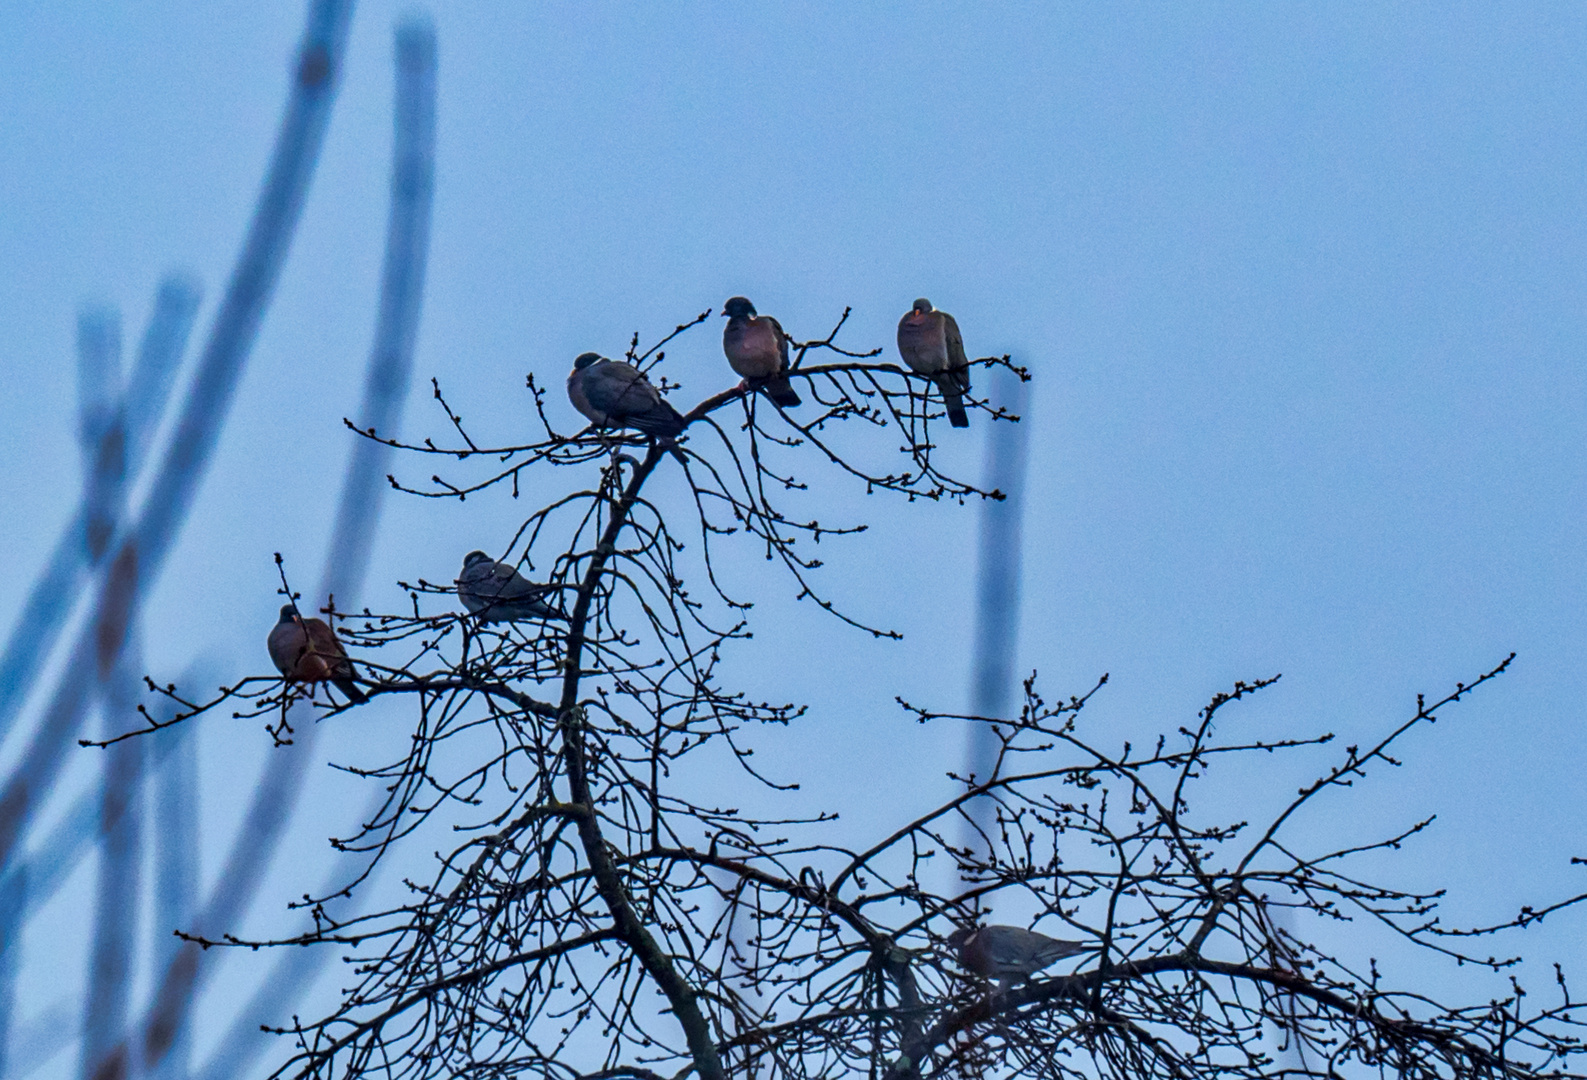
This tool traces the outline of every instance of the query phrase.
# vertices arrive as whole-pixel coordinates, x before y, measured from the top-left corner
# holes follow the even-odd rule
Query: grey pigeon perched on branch
[[[913,372],[932,378],[943,394],[947,415],[953,427],[963,428],[969,426],[962,396],[970,391],[968,362],[959,328],[951,315],[934,309],[929,300],[922,298],[915,301],[910,312],[904,315],[898,324],[897,341],[899,353]]]
[[[287,682],[331,682],[354,703],[365,703],[368,699],[355,683],[355,670],[341,643],[330,626],[318,618],[303,619],[291,603],[280,608],[279,620],[268,635],[267,646],[272,661]]]
[[[774,403],[785,409],[802,403],[786,376],[789,366],[789,339],[773,316],[758,315],[753,304],[746,297],[736,296],[724,303],[723,314],[728,318],[723,337],[723,348],[732,369],[745,378],[750,386],[763,390]]]
[[[494,560],[485,552],[476,550],[468,553],[456,583],[456,592],[469,612],[482,615],[484,622],[510,622],[528,619],[553,619],[566,621],[566,615],[541,600],[555,587],[530,583],[512,565]]]
[[[577,357],[567,381],[568,396],[575,408],[597,426],[630,427],[655,440],[671,440],[683,432],[684,420],[637,368],[624,362],[613,361],[590,351]]]
[[[963,967],[979,976],[998,979],[1001,985],[1028,980],[1035,972],[1062,958],[1088,951],[1092,948],[1083,942],[1055,939],[1031,930],[1005,925],[992,925],[983,927],[961,927],[949,935],[948,942]]]

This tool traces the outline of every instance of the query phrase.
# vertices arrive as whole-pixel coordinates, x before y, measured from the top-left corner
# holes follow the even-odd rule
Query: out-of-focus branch
[[[398,25],[395,35],[395,90],[392,174],[379,306],[358,421],[365,429],[396,430],[407,395],[422,304],[434,185],[436,54],[434,30],[427,18],[412,18]],[[196,923],[202,932],[219,933],[236,918],[257,887],[258,876],[282,836],[312,756],[317,726],[305,723],[297,744],[271,757],[227,863],[229,868]],[[347,607],[356,607],[379,519],[389,450],[373,441],[354,440],[317,597],[334,597]],[[249,1036],[227,1040],[205,1068],[205,1074],[237,1075],[270,1043],[258,1035],[259,1024],[278,1022],[324,961],[318,952],[286,960],[236,1022],[246,1028]],[[168,982],[177,988],[190,966],[203,975],[188,943],[169,969]],[[146,1021],[151,1030],[167,1021],[155,1012]]]
[[[314,0],[296,67],[288,109],[251,227],[152,488],[132,527],[110,547],[109,570],[101,584],[88,625],[72,649],[57,688],[13,776],[0,789],[0,864],[9,860],[39,795],[50,787],[97,680],[95,673],[112,669],[142,597],[163,566],[193,500],[286,253],[327,122],[350,12],[347,0]]]
[[[28,596],[0,657],[0,735],[8,732],[49,651],[54,644],[82,588],[87,572],[105,552],[105,542],[95,547],[89,539],[90,504],[96,493],[86,485],[84,496]],[[126,391],[124,475],[130,479],[140,470],[169,395],[171,382],[184,349],[198,304],[197,289],[178,276],[163,281]]]

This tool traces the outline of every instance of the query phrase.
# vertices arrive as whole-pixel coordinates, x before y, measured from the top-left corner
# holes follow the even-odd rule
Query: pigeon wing
[[[620,377],[625,381],[618,393],[613,413],[614,419],[653,438],[662,439],[674,438],[682,432],[684,424],[681,415],[663,399],[658,390],[635,367],[614,362],[601,367],[622,368]]]
[[[789,408],[801,404],[801,400],[792,387],[786,373],[790,368],[789,351],[789,338],[775,319],[769,316],[762,316],[764,320],[769,323],[778,344],[780,359],[778,374],[769,380],[764,389],[774,403],[783,408]]]
[[[1087,951],[1085,943],[1055,939],[1034,931],[1012,926],[990,926],[978,932],[979,943],[984,952],[990,972],[1000,976],[1027,977],[1061,958]]]
[[[784,372],[788,370],[790,365],[790,337],[785,333],[776,319],[770,316],[761,316],[765,321],[769,323],[778,344],[780,359],[780,365],[779,370]]]
[[[941,336],[942,364],[934,378],[943,395],[945,410],[951,425],[956,428],[968,427],[968,419],[963,402],[963,394],[969,391],[969,372],[961,335],[952,316],[939,311],[931,313],[936,317]]]
[[[491,566],[491,587],[497,602],[493,607],[503,618],[514,619],[544,614],[544,606],[537,601],[545,589],[530,582],[512,566],[499,561]]]
[[[966,393],[970,391],[969,363],[964,347],[961,333],[954,318],[945,312],[941,313],[947,356],[947,371],[954,377],[960,391]]]
[[[513,621],[528,618],[563,618],[562,614],[540,600],[552,587],[530,582],[511,565],[503,562],[486,563],[478,561],[464,573],[470,580],[459,579],[459,593],[468,609],[475,614],[485,612],[486,622]]]
[[[596,364],[584,370],[580,388],[588,409],[587,414],[597,424],[621,422],[619,410],[630,382],[615,368],[628,366],[609,362]]]
[[[359,689],[354,681],[356,672],[341,643],[329,625],[318,619],[305,620],[309,649],[308,659],[316,659],[327,671],[320,679],[327,678],[352,701],[359,703],[367,702],[367,696]]]

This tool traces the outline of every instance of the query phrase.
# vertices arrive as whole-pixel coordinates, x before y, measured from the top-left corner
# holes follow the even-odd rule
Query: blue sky
[[[918,294],[956,314],[973,354],[1009,352],[1035,372],[1019,670],[1038,668],[1050,693],[1079,692],[1110,671],[1094,722],[1134,735],[1176,726],[1232,680],[1284,673],[1282,683],[1233,721],[1291,735],[1325,728],[1362,736],[1518,651],[1513,671],[1422,738],[1393,785],[1370,783],[1333,823],[1370,829],[1438,809],[1440,826],[1406,858],[1407,872],[1467,890],[1456,911],[1476,919],[1573,885],[1582,801],[1586,368],[1587,12],[1577,5],[635,5],[449,5],[435,13],[440,52],[438,166],[431,262],[406,433],[445,431],[423,387],[434,374],[478,437],[507,441],[530,431],[526,371],[556,384],[578,351],[613,352],[743,292],[799,337],[815,337],[851,304],[850,343],[891,348],[894,322]],[[7,5],[0,55],[0,442],[0,621],[9,622],[78,496],[72,340],[80,303],[119,303],[134,342],[161,273],[180,266],[204,283],[203,335],[240,240],[278,121],[300,5],[63,3]],[[167,679],[204,653],[233,675],[268,671],[262,642],[275,610],[273,551],[313,581],[327,540],[374,319],[390,141],[391,27],[405,7],[360,5],[339,98],[297,238],[199,502],[148,611],[150,668]],[[731,572],[765,599],[741,675],[756,689],[813,703],[807,726],[770,746],[815,799],[862,808],[850,828],[897,822],[960,754],[956,732],[910,727],[891,704],[895,693],[950,709],[967,704],[975,531],[974,510],[905,506],[840,490],[829,518],[864,514],[873,531],[828,553],[827,586],[907,633],[904,644],[875,643],[820,616],[748,549]],[[487,498],[462,507],[389,499],[365,598],[395,603],[395,579],[449,580],[468,548],[506,542],[523,508]],[[225,721],[204,733],[206,837],[219,844],[268,745],[258,728]],[[729,381],[712,325],[670,353],[683,398],[704,396]],[[252,920],[265,927],[323,852],[324,821],[302,820],[293,835],[303,862],[279,867]],[[397,710],[321,745],[346,758],[395,746],[403,717]],[[32,950],[33,985],[70,995],[72,974]],[[362,796],[328,775],[319,790],[350,819]],[[1581,961],[1580,935],[1563,924],[1537,944]],[[982,431],[974,427],[948,453],[978,474]],[[84,936],[62,908],[51,950]]]

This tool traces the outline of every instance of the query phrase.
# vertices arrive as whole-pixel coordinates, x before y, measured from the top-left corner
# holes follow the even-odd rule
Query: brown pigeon
[[[948,942],[956,951],[959,962],[964,968],[982,977],[998,979],[1001,986],[1028,980],[1035,972],[1062,958],[1088,951],[1092,947],[1082,942],[1055,939],[1034,931],[1008,925],[992,925],[983,927],[961,927],[949,935]]]
[[[567,380],[568,397],[575,408],[598,427],[612,426],[630,427],[656,440],[670,440],[680,435],[685,425],[682,416],[668,403],[638,369],[627,363],[611,360],[591,351],[577,357]]]
[[[963,395],[971,391],[968,364],[959,328],[951,315],[934,309],[930,301],[923,298],[915,301],[910,312],[906,313],[898,323],[897,342],[899,353],[913,372],[930,377],[942,392],[948,417],[953,427],[968,427],[968,420],[963,403]]]
[[[342,645],[330,626],[318,618],[303,619],[292,604],[282,605],[279,620],[270,633],[267,644],[270,657],[287,682],[317,683],[329,681],[354,703],[362,704],[369,699],[355,683],[355,671]]]
[[[789,340],[777,320],[770,316],[758,315],[754,306],[746,297],[736,296],[724,303],[723,315],[728,318],[723,337],[723,348],[732,369],[745,378],[750,386],[763,390],[776,405],[785,408],[799,405],[801,400],[785,376],[789,366]]]

